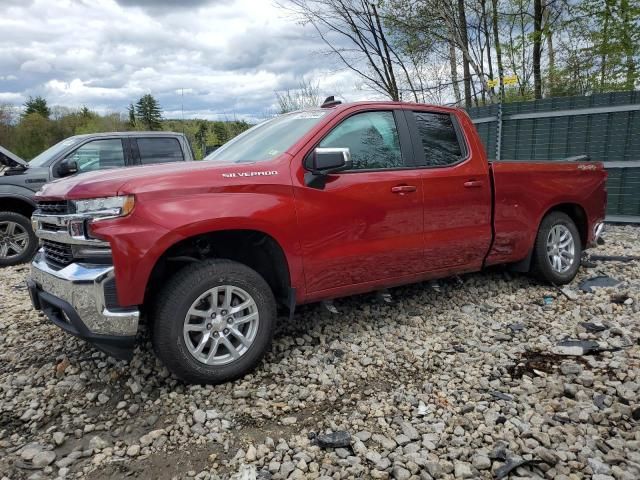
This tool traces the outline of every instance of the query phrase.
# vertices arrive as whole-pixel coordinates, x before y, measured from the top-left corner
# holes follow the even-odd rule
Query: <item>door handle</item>
[[[417,187],[413,185],[399,185],[391,188],[391,192],[394,193],[398,194],[403,195],[407,193],[414,192],[417,190]]]
[[[475,180],[471,180],[469,181],[468,181],[463,184],[465,188],[477,188],[482,186],[484,182]]]

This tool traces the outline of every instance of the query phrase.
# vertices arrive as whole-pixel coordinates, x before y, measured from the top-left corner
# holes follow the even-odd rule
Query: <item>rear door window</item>
[[[463,153],[456,129],[450,115],[446,114],[429,112],[418,112],[414,111],[413,113],[416,123],[418,134],[420,138],[424,152],[426,166],[435,167],[441,167],[456,164],[463,158]]]
[[[169,137],[146,137],[136,139],[141,165],[182,161],[184,157],[179,141],[175,138]]]

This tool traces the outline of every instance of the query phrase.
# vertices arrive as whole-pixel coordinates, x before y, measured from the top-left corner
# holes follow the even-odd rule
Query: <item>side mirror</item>
[[[305,184],[311,187],[323,189],[325,185],[326,176],[341,171],[352,169],[352,162],[349,148],[327,148],[317,147],[314,151],[307,167],[310,171],[305,174]]]
[[[66,158],[61,161],[57,168],[57,173],[58,177],[63,177],[67,176],[72,175],[78,172],[78,166],[76,161],[70,158]]]
[[[321,175],[325,175],[352,168],[352,162],[349,148],[322,148],[320,147],[315,149],[312,159],[312,172]]]

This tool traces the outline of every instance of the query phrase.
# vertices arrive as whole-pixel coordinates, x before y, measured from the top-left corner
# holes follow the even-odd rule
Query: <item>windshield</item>
[[[78,142],[79,139],[76,137],[71,137],[66,139],[59,142],[38,155],[28,162],[30,166],[37,167],[43,166],[45,164],[64,150]]]
[[[227,163],[258,162],[272,159],[284,152],[313,127],[325,115],[326,111],[314,110],[285,114],[257,125],[246,131],[207,156],[204,160],[209,161],[219,161]]]

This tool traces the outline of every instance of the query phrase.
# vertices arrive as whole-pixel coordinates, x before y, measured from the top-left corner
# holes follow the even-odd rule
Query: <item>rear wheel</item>
[[[31,260],[37,249],[37,239],[31,227],[30,219],[20,214],[13,212],[0,212],[0,267],[16,265]]]
[[[565,284],[570,282],[576,275],[579,267],[582,250],[581,240],[577,227],[571,218],[563,212],[551,212],[542,221],[539,229],[534,248],[534,254],[532,272],[542,280],[555,284]]]
[[[271,341],[276,314],[276,303],[270,288],[266,282],[257,272],[242,264],[227,260],[210,260],[190,265],[177,273],[166,285],[158,301],[157,316],[154,320],[153,337],[154,348],[158,356],[175,375],[188,382],[216,384],[239,378],[254,369],[268,349]]]

